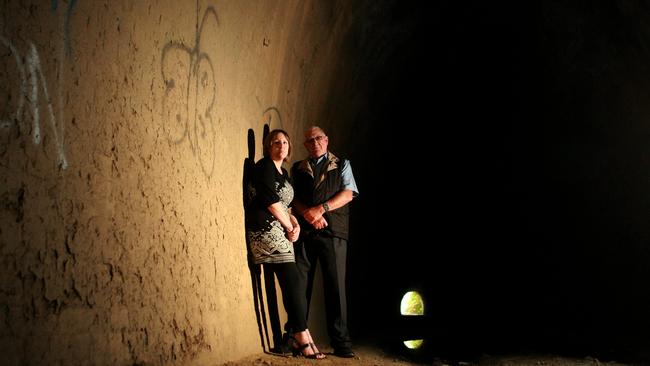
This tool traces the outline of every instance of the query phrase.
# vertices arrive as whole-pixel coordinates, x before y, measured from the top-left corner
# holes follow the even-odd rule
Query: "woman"
[[[281,288],[284,306],[287,312],[288,324],[293,331],[292,344],[294,354],[301,354],[307,358],[320,359],[325,358],[324,354],[318,351],[306,326],[307,308],[305,292],[299,288],[298,271],[296,266],[292,243],[298,239],[300,230],[297,220],[291,213],[289,206],[294,197],[293,189],[286,170],[282,168],[283,162],[287,160],[291,152],[289,136],[285,131],[277,129],[270,132],[264,141],[264,157],[255,164],[253,175],[253,199],[246,224],[247,234],[251,253],[255,264],[263,264],[265,271],[272,271],[276,274]]]

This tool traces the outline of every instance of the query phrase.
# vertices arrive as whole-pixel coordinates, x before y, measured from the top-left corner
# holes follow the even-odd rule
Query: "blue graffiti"
[[[75,6],[77,1],[75,0],[70,0],[66,12],[64,22],[64,42],[66,53],[66,55],[70,55],[72,51],[70,43],[70,19]],[[58,0],[51,0],[51,9],[54,13],[58,8]]]

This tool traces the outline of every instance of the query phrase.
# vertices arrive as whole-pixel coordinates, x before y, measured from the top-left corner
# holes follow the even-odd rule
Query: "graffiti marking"
[[[195,44],[191,47],[179,42],[170,42],[164,46],[162,53],[161,71],[165,89],[162,106],[162,119],[165,131],[170,142],[180,144],[187,140],[193,154],[198,160],[201,168],[206,177],[210,178],[214,172],[216,144],[216,128],[213,116],[213,109],[216,98],[216,84],[214,68],[211,59],[200,47],[200,40],[207,20],[212,16],[218,27],[218,18],[214,7],[208,7],[196,32]],[[191,107],[190,96],[194,100]]]
[[[25,129],[23,117],[24,113],[25,100],[29,103],[33,124],[32,132],[34,144],[39,145],[42,140],[41,132],[40,115],[39,89],[42,89],[43,95],[55,145],[57,150],[58,158],[58,165],[64,169],[66,169],[68,165],[64,150],[62,138],[60,138],[55,115],[52,106],[50,95],[48,89],[46,80],[43,74],[39,55],[35,45],[29,41],[29,48],[25,55],[23,64],[21,55],[16,47],[8,40],[0,35],[0,43],[6,47],[14,57],[20,81],[20,89],[16,109],[14,114],[9,113],[8,117],[0,115],[0,128],[7,129],[17,124],[23,130]]]

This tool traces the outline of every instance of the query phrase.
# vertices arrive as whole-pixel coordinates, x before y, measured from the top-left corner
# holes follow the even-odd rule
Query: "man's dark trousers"
[[[308,311],[309,315],[309,305],[312,293],[316,266],[319,260],[322,270],[327,327],[332,348],[351,347],[351,343],[347,323],[347,312],[346,289],[345,283],[346,277],[347,240],[335,237],[328,233],[323,231],[310,233],[295,243],[295,255],[302,288],[306,288]]]

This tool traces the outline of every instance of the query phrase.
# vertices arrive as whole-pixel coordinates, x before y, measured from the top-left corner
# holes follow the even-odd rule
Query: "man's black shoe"
[[[334,349],[333,354],[338,357],[345,358],[351,358],[355,357],[355,354],[350,347],[339,347]]]

